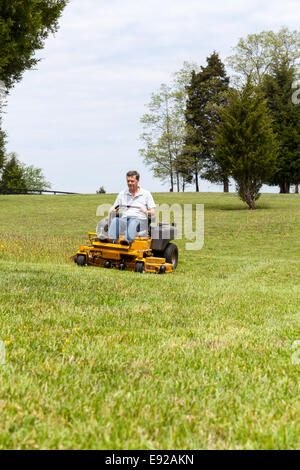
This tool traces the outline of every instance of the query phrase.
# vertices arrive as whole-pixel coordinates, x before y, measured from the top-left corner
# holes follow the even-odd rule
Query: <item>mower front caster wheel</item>
[[[135,272],[142,273],[142,274],[145,273],[145,269],[144,264],[143,262],[136,262],[135,268]]]
[[[85,266],[86,264],[86,256],[81,254],[79,255],[77,255],[75,261],[76,262],[78,266]]]

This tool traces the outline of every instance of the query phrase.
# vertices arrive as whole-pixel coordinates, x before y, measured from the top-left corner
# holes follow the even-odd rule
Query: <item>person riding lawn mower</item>
[[[178,249],[174,243],[169,243],[177,236],[175,224],[170,225],[162,223],[152,226],[155,204],[151,193],[139,187],[139,176],[138,172],[133,171],[126,174],[128,188],[120,193],[109,213],[109,218],[100,221],[95,233],[89,233],[89,246],[82,245],[74,258],[75,262],[80,266],[91,265],[109,268],[113,267],[122,270],[129,270],[138,272],[165,273],[170,273],[176,268],[178,261]],[[121,236],[124,231],[126,236]]]

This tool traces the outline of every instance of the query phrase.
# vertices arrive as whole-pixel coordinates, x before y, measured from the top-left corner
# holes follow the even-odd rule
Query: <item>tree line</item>
[[[240,39],[232,55],[225,60],[235,74],[231,78],[227,73],[225,65],[215,51],[207,58],[205,66],[184,63],[183,68],[174,74],[170,84],[162,84],[158,92],[152,94],[148,109],[141,119],[143,130],[141,137],[143,144],[140,153],[144,161],[151,169],[154,176],[170,184],[170,191],[184,191],[187,184],[195,184],[195,190],[199,192],[199,178],[215,183],[223,184],[224,192],[229,192],[229,180],[234,179],[239,196],[252,209],[256,208],[255,202],[259,197],[262,184],[279,186],[281,193],[289,193],[292,184],[298,189],[300,182],[300,110],[297,87],[299,83],[298,66],[300,55],[300,32],[282,28],[278,33],[269,31],[248,35],[246,39]]]
[[[20,162],[15,153],[7,154],[6,148],[7,136],[2,127],[2,116],[5,105],[5,97],[12,89],[15,84],[21,80],[24,72],[35,67],[39,61],[35,56],[36,51],[42,49],[49,34],[57,32],[58,26],[58,21],[69,0],[0,0],[0,121],[0,188],[25,190],[34,189],[41,190],[49,188],[50,184],[45,179],[41,169]]]

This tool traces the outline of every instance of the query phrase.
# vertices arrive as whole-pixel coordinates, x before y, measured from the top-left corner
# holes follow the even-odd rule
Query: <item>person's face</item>
[[[139,182],[136,178],[136,176],[131,176],[127,177],[127,184],[130,192],[136,192],[136,191],[138,187]]]

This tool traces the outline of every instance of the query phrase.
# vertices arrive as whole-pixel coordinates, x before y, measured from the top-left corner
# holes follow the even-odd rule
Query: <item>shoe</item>
[[[131,246],[131,243],[128,241],[130,240],[124,239],[120,241],[120,244],[124,246]]]
[[[113,240],[109,238],[101,237],[99,237],[99,241],[102,243],[113,243]]]

